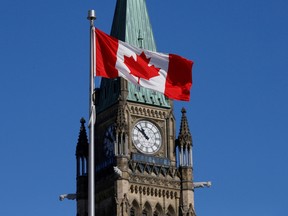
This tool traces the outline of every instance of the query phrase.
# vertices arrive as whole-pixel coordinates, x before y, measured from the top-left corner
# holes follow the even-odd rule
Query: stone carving
[[[213,184],[209,181],[207,182],[194,182],[193,184],[194,188],[200,188],[209,187]]]
[[[62,194],[64,195],[60,195],[59,198],[60,201],[63,201],[65,198],[69,200],[75,200],[77,196],[76,194]]]
[[[130,187],[130,192],[133,193],[137,194],[138,192],[138,187],[139,189],[139,193],[144,195],[158,197],[164,197],[168,199],[172,199],[177,198],[177,192],[176,192],[172,190],[166,189],[161,189],[156,187],[146,186],[141,186],[133,185],[133,183]]]
[[[141,173],[142,174],[149,174],[150,177],[152,175],[150,174],[155,174],[155,176],[161,177],[161,176],[166,178],[169,177],[173,179],[177,179],[178,176],[179,178],[179,173],[177,169],[175,167],[171,166],[167,166],[151,164],[143,162],[132,161],[132,160],[128,162],[129,168],[132,173],[135,174]]]
[[[167,117],[167,113],[164,111],[157,110],[149,108],[134,106],[130,106],[130,108],[131,114],[140,115],[147,117],[157,118],[161,119],[165,119]]]
[[[120,177],[122,177],[122,172],[117,166],[113,166],[114,172]]]

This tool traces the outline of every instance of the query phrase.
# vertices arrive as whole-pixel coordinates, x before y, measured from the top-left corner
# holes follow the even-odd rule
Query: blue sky
[[[195,181],[212,181],[212,188],[195,190],[195,208],[199,216],[219,215],[224,216],[263,216],[288,215],[287,193],[288,189],[288,117],[287,113],[288,107],[287,97],[288,91],[288,39],[288,2],[284,0],[224,0],[220,1],[209,0],[158,1],[146,0],[158,51],[178,54],[194,61],[193,78],[193,85],[190,102],[175,102],[175,113],[178,133],[181,107],[186,107],[194,144],[194,171]],[[80,125],[80,117],[88,117],[89,23],[86,19],[88,9],[95,9],[97,14],[96,26],[109,34],[116,1],[68,0],[57,1],[39,0],[11,0],[0,2],[0,76],[1,120],[0,143],[1,148],[0,167],[1,172],[0,187],[0,215],[16,216],[25,214],[46,216],[51,215],[76,215],[75,201],[59,201],[58,196],[63,193],[75,193],[75,151]]]

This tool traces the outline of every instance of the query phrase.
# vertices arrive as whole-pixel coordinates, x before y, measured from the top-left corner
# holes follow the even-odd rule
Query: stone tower
[[[103,216],[136,216],[140,215],[155,216],[166,215],[164,216],[194,215],[194,197],[192,155],[192,139],[189,129],[185,109],[182,110],[182,115],[180,131],[178,137],[176,134],[173,110],[173,102],[162,94],[143,88],[134,85],[121,78],[115,79],[108,79],[102,78],[100,86],[95,92],[97,118],[95,128],[95,188],[96,192],[95,199],[96,214]],[[156,47],[145,0],[117,0],[113,23],[111,31],[111,35],[121,40],[145,49],[156,51]],[[85,202],[86,192],[80,191],[80,176],[77,170],[77,216],[84,216],[87,202]],[[81,186],[84,191],[88,187]]]

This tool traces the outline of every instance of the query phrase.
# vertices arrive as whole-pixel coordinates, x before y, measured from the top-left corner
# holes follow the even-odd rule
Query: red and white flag
[[[142,49],[132,46],[129,44],[112,37],[97,29],[95,29],[96,33],[96,76],[100,76],[110,78],[122,77],[134,84],[162,93],[169,98],[178,100],[189,101],[190,95],[190,89],[192,85],[192,68],[193,62],[177,55],[171,54],[165,54]]]

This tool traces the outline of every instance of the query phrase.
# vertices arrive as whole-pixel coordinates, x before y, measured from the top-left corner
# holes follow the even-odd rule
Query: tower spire
[[[156,51],[156,45],[146,5],[146,0],[117,0],[111,31],[110,35],[122,41],[124,41],[134,46],[143,48],[144,49],[152,51]],[[167,108],[171,108],[170,101],[162,94],[148,89],[142,88],[119,78],[117,79],[109,79],[101,78],[101,89],[105,90],[99,93],[101,103],[97,105],[97,112],[100,112],[105,109],[118,102],[119,96],[120,94],[124,100]],[[142,41],[145,37],[145,43]]]
[[[156,45],[148,13],[146,4],[146,0],[117,0],[111,32],[111,36],[113,36],[120,40],[124,41],[130,44],[139,47],[138,41],[139,35],[140,30],[142,38],[145,38],[145,44],[142,48],[154,51],[156,51]]]

